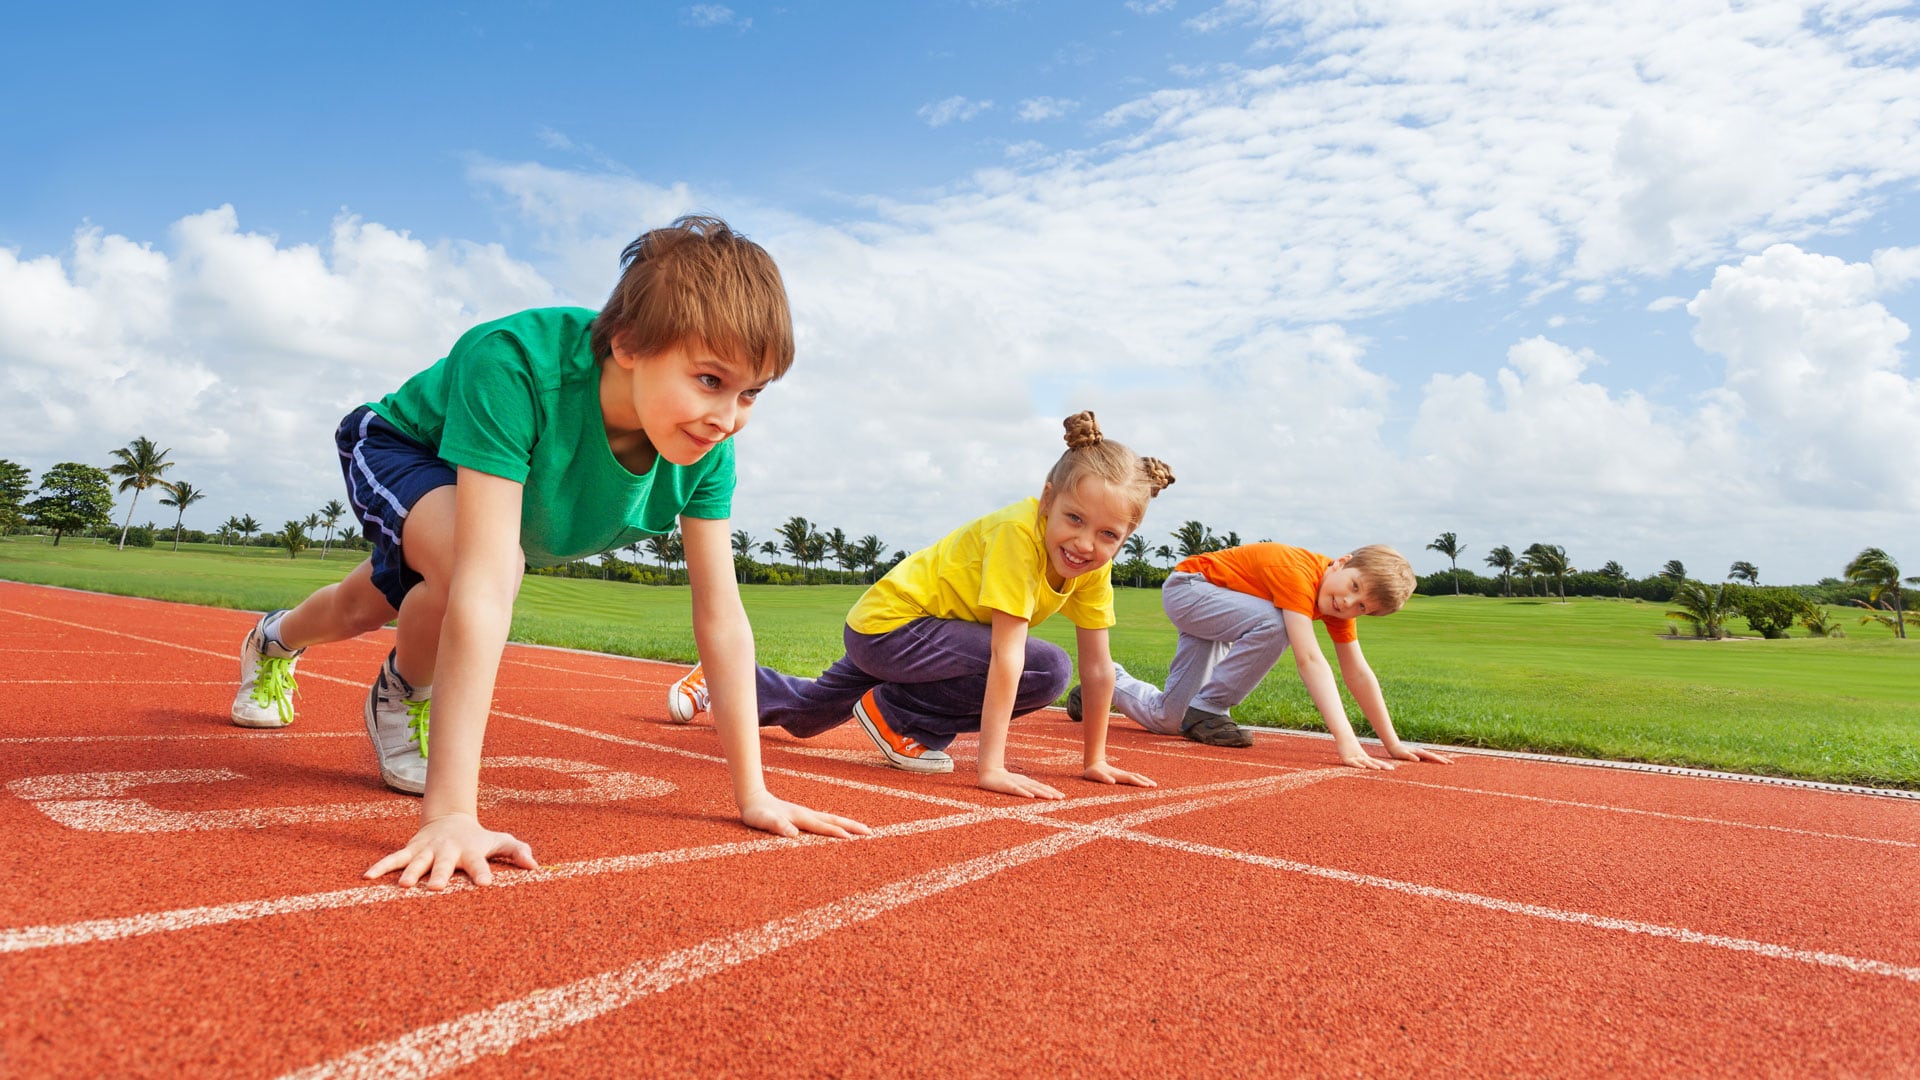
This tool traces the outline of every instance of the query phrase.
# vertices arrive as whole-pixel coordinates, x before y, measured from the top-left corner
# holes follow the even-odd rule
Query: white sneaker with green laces
[[[240,685],[231,708],[231,720],[235,725],[252,728],[280,728],[292,723],[295,715],[293,701],[297,686],[294,674],[295,663],[304,650],[287,648],[266,632],[267,623],[284,612],[276,611],[262,617],[245,638],[240,655]]]
[[[415,688],[398,674],[391,652],[368,693],[364,713],[368,732],[373,742],[383,782],[393,790],[410,794],[423,794],[426,784],[431,688]]]

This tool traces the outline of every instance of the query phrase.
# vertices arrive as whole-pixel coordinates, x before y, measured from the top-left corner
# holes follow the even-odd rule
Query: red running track
[[[300,720],[287,731],[247,732],[226,723],[245,614],[0,583],[0,814],[14,868],[0,879],[0,1074],[15,1076],[1115,1076],[1902,1076],[1920,1070],[1920,806],[1903,800],[1481,756],[1373,775],[1339,767],[1328,742],[1274,734],[1248,752],[1207,748],[1115,725],[1115,759],[1162,782],[1151,792],[1076,781],[1078,729],[1051,711],[1016,724],[1010,757],[1071,795],[1065,803],[1021,802],[970,787],[970,741],[953,776],[924,778],[886,769],[854,725],[806,742],[764,733],[771,786],[781,795],[865,819],[877,833],[864,841],[779,840],[738,825],[712,729],[664,722],[672,665],[511,646],[489,732],[485,820],[533,843],[545,869],[499,873],[500,887],[433,894],[360,881],[361,870],[410,836],[418,803],[381,788],[360,720],[360,698],[389,642],[385,633],[310,651],[301,663]]]

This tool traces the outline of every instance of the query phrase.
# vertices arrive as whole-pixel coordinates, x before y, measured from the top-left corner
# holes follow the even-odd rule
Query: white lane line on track
[[[1508,792],[1405,780],[1398,778],[1379,778],[1364,774],[1363,780],[1419,787],[1449,792],[1519,800],[1583,809],[1596,810],[1682,822],[1783,833],[1825,839],[1920,849],[1920,843],[1892,839],[1843,834],[1702,816],[1684,815],[1674,813]]]
[[[1892,839],[1861,836],[1703,816],[1685,815],[1621,806],[1409,780],[1398,770],[1384,775],[1371,771],[1363,772],[1355,770],[1354,775],[1370,782],[1418,787],[1444,791],[1537,802],[1547,804],[1677,821],[1807,836],[1816,838],[1920,849],[1920,843]],[[1184,752],[1129,746],[1122,748],[1128,753],[1142,753],[1219,762],[1224,759],[1201,752]],[[1269,763],[1236,761],[1232,763],[1252,768],[1292,771],[1295,767]],[[1079,745],[1078,741],[1028,732],[1026,737]]]
[[[123,939],[301,913],[410,900],[421,900],[480,888],[457,876],[444,893],[382,884],[325,892],[67,923],[0,930],[0,954]],[[966,812],[875,828],[871,839],[884,839],[994,821],[1008,820],[1060,828],[1047,814],[1067,809],[1221,793],[1279,791],[1272,779],[1218,782],[1185,789],[1137,789],[1057,803],[986,807],[967,806]],[[721,844],[553,864],[536,871],[496,870],[493,889],[644,870],[653,867],[851,841],[809,835],[796,838],[768,837]]]
[[[915,902],[1105,838],[1100,830],[1076,829],[939,868],[748,929],[527,996],[408,1033],[286,1075],[299,1080],[332,1080],[345,1077],[426,1078],[504,1052],[526,1041],[582,1024],[639,1000],[872,919]],[[1115,816],[1115,828],[1172,815],[1193,812],[1339,775],[1333,770],[1260,782],[1255,790],[1236,792]]]
[[[1622,931],[1827,967],[1920,983],[1920,967],[1902,966],[1883,961],[1801,949],[1766,942],[1556,908],[1303,863],[1092,823],[1080,827],[1112,836],[1197,855],[1253,864],[1358,886],[1383,889],[1422,898],[1469,905],[1500,912],[1606,930]]]

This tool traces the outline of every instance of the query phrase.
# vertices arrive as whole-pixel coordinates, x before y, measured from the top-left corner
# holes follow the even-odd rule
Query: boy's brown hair
[[[790,368],[795,350],[789,305],[781,276],[771,256],[717,217],[689,215],[641,235],[621,252],[622,275],[591,327],[591,349],[596,360],[603,362],[611,355],[616,339],[626,351],[645,357],[687,342],[702,344],[722,359],[746,364],[758,379],[777,380]]]
[[[1368,615],[1386,615],[1400,610],[1417,586],[1417,578],[1408,561],[1390,545],[1366,545],[1348,554],[1346,566],[1359,572],[1360,586],[1368,607]]]

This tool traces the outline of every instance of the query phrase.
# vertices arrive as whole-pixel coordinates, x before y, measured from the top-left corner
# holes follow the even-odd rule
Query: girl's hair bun
[[[1077,450],[1097,445],[1104,440],[1092,410],[1077,413],[1065,419],[1063,423],[1065,430],[1065,441],[1070,449]]]
[[[1154,457],[1144,457],[1140,459],[1141,468],[1148,481],[1150,496],[1155,497],[1166,488],[1175,482],[1175,477],[1171,468],[1164,462]]]

